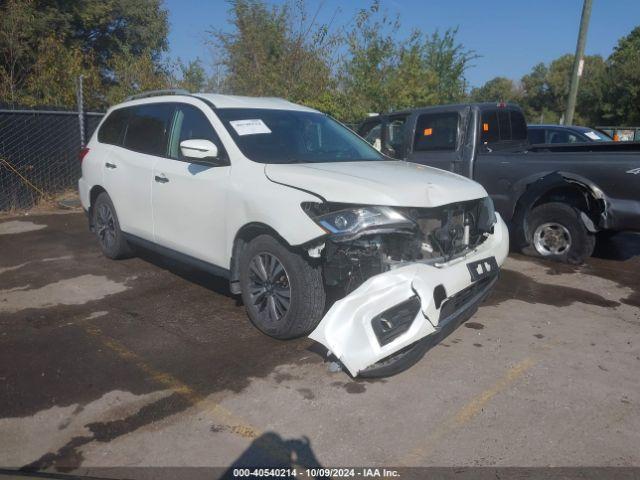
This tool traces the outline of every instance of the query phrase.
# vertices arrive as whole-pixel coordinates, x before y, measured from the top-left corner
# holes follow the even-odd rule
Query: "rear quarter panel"
[[[81,171],[82,175],[79,181],[79,192],[82,205],[85,210],[88,210],[90,206],[90,193],[92,188],[97,185],[103,186],[104,182],[103,175],[104,152],[102,151],[101,146],[93,137],[87,145],[89,151],[82,161]]]

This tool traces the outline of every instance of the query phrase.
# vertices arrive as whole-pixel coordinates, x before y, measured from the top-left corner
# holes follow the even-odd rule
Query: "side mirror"
[[[218,147],[211,141],[203,139],[191,139],[180,142],[180,147],[182,155],[190,159],[201,160],[210,159],[212,160],[218,158]]]

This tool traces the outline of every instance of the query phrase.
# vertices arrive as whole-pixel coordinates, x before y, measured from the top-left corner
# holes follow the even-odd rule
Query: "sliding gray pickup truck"
[[[514,248],[556,260],[578,264],[591,255],[595,245],[595,233],[602,231],[640,231],[640,143],[599,143],[530,145],[527,139],[527,128],[524,116],[519,107],[511,104],[482,103],[439,106],[398,112],[366,118],[358,128],[358,133],[389,157],[448,170],[470,178],[482,184],[493,199],[496,209],[509,224]]]

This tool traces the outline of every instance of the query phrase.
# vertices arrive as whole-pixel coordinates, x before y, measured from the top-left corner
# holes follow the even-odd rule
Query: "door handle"
[[[117,168],[117,165],[116,165],[112,163],[106,162],[105,165],[106,168],[113,169]]]
[[[156,175],[155,177],[155,181],[159,183],[165,183],[169,182],[169,179],[165,176],[160,176]]]

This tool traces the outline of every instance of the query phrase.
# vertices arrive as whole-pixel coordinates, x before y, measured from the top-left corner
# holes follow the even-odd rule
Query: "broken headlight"
[[[302,208],[320,227],[333,236],[334,240],[343,241],[355,240],[365,233],[382,233],[398,231],[413,231],[416,227],[416,223],[391,207],[379,206],[351,206],[347,208],[341,208],[337,205],[335,211],[325,204],[303,203]]]

